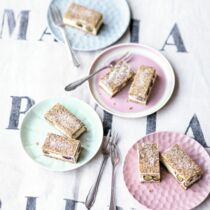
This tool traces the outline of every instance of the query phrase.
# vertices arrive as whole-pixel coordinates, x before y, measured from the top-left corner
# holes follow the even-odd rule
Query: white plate
[[[48,169],[55,171],[67,171],[75,169],[87,163],[96,154],[99,149],[102,142],[103,136],[103,130],[101,121],[97,114],[89,105],[82,101],[76,98],[70,97],[59,97],[45,100],[32,107],[25,117],[21,126],[20,134],[23,148],[30,158],[40,165]],[[48,132],[60,134],[59,132],[44,119],[44,115],[55,103],[59,103],[63,105],[78,117],[86,126],[87,130],[79,139],[83,148],[77,163],[71,163],[67,162],[44,156],[42,150],[42,146]]]
[[[75,0],[73,1],[77,3],[96,10],[102,13],[104,17],[104,23],[99,32],[97,36],[86,34],[82,31],[70,27],[66,27],[69,40],[71,41],[72,47],[74,50],[85,51],[92,51],[104,48],[114,43],[124,34],[127,29],[129,25],[130,19],[130,11],[126,0],[85,0]],[[48,10],[47,18],[49,27],[51,31],[54,35],[56,39],[63,41],[62,35],[58,27],[56,27],[52,21],[51,17]],[[57,6],[60,10],[63,15],[72,1],[72,0],[54,0],[50,3]]]
[[[130,118],[137,118],[146,116],[155,112],[162,108],[167,102],[171,96],[173,92],[175,84],[175,77],[174,72],[170,64],[166,58],[162,54],[156,50],[147,46],[140,44],[122,44],[116,45],[102,52],[93,62],[90,68],[90,74],[100,68],[108,64],[112,60],[121,56],[128,51],[134,55],[132,61],[130,62],[131,68],[135,70],[141,65],[147,65],[152,66],[156,69],[158,76],[157,80],[153,89],[147,105],[142,105],[132,102],[128,102],[128,94],[129,84],[121,91],[117,95],[113,97],[108,96],[104,91],[98,84],[99,80],[108,70],[107,69],[97,74],[96,76],[89,80],[89,85],[90,91],[93,97],[100,107],[108,112],[121,117]]]

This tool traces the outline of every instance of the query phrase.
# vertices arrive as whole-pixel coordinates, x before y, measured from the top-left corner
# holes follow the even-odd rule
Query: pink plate
[[[129,84],[122,90],[118,94],[111,98],[99,85],[99,81],[102,76],[107,73],[108,69],[105,70],[97,74],[96,76],[89,80],[89,86],[93,97],[100,106],[107,111],[115,115],[122,117],[133,118],[142,117],[151,114],[156,111],[163,107],[169,99],[174,89],[175,79],[173,70],[170,64],[162,54],[156,50],[144,45],[138,44],[132,44],[122,44],[116,45],[107,49],[100,54],[94,61],[90,69],[90,73],[96,71],[107,64],[114,59],[120,57],[127,52],[130,52],[133,56],[132,60],[129,63],[133,71],[134,71],[142,65],[148,65],[153,67],[156,69],[158,77],[154,87],[147,105],[143,105],[131,102],[128,101],[128,92],[130,84]]]
[[[133,196],[138,201],[149,209],[156,210],[189,210],[199,205],[208,195],[210,191],[210,157],[206,151],[198,142],[191,138],[185,135],[179,133],[173,132],[158,132],[150,134],[144,137],[134,144],[127,154],[125,160],[123,169],[124,179],[127,187],[129,191]],[[174,177],[170,174],[162,167],[161,170],[161,183],[140,183],[139,179],[138,170],[137,145],[139,142],[152,143],[158,143],[160,152],[164,151],[167,148],[177,143],[201,166],[204,172],[203,177],[186,191],[178,184]]]

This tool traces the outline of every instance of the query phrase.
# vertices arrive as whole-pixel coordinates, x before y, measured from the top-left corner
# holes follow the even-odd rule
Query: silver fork
[[[95,201],[98,189],[98,188],[102,174],[106,164],[108,158],[110,153],[110,146],[112,141],[111,130],[109,130],[107,135],[106,140],[103,145],[102,148],[103,160],[100,168],[99,173],[95,182],[91,188],[86,198],[85,205],[87,209],[90,209],[93,205]]]
[[[68,51],[69,52],[71,57],[72,57],[72,60],[75,66],[78,67],[80,66],[80,64],[77,57],[76,56],[71,46],[71,43],[69,39],[68,38],[66,30],[65,25],[63,22],[62,14],[61,13],[59,9],[56,5],[52,4],[50,6],[50,14],[55,25],[61,29],[62,35],[64,39],[64,41],[67,47]]]
[[[112,168],[112,172],[111,189],[111,197],[109,210],[116,210],[115,193],[115,171],[116,167],[119,163],[120,161],[120,157],[119,150],[117,144],[119,139],[117,133],[115,133],[114,136],[114,138],[112,142],[111,151],[111,156]]]
[[[78,80],[71,83],[65,87],[65,91],[70,91],[75,89],[86,81],[93,77],[95,75],[103,70],[104,70],[115,65],[117,65],[115,64],[121,60],[125,60],[124,61],[128,62],[132,59],[132,55],[127,52],[124,55],[119,58],[112,61],[107,65],[101,68],[89,75]]]

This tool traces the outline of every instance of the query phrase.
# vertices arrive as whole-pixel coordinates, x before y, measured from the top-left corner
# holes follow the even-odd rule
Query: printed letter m
[[[2,20],[0,16],[0,38],[3,38],[3,35],[5,38],[9,37],[13,37],[16,39],[22,40],[26,40],[26,36],[28,24],[29,14],[29,10],[23,10],[18,14],[16,18],[15,19],[14,11],[9,9],[5,9],[3,13]]]

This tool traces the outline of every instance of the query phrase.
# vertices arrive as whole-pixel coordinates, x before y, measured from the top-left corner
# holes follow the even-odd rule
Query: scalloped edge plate
[[[174,132],[163,131],[161,132],[156,132],[143,137],[134,144],[129,150],[125,158],[124,162],[123,171],[124,179],[126,186],[128,190],[138,202],[150,209],[157,210],[189,210],[196,207],[204,201],[207,197],[210,191],[210,157],[206,150],[195,140],[187,136],[180,133]],[[178,183],[173,176],[162,167],[161,168],[161,179],[162,179],[160,183],[141,183],[139,180],[137,150],[137,145],[139,142],[143,143],[157,143],[159,146],[160,153],[166,149],[170,146],[177,143],[181,145],[181,146],[202,168],[204,172],[203,177],[197,182],[192,185],[189,189],[185,191]]]

